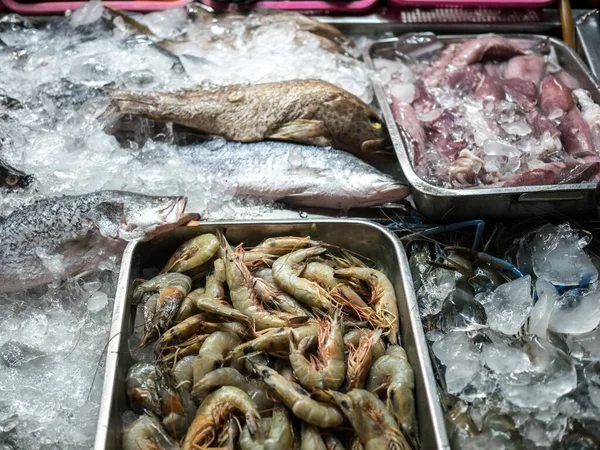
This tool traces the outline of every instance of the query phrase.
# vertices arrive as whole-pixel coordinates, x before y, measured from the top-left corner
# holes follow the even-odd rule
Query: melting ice
[[[565,225],[545,225],[526,235],[518,243],[516,262],[519,268],[530,275],[502,283],[484,274],[481,265],[467,281],[460,273],[453,278],[455,289],[446,298],[432,320],[428,303],[421,314],[442,380],[448,393],[456,396],[455,408],[463,404],[467,405],[465,412],[479,432],[475,437],[456,427],[464,423],[464,418],[455,418],[453,433],[453,448],[467,449],[486,448],[519,449],[574,448],[598,448],[592,442],[586,447],[575,425],[582,422],[587,432],[597,437],[599,428],[598,415],[600,408],[600,295],[598,290],[597,271],[585,248],[590,242],[590,235]],[[419,282],[419,293],[428,285],[426,276],[418,270],[427,260],[427,254],[413,252],[411,256],[411,268]],[[439,278],[427,291],[445,290],[449,285]]]

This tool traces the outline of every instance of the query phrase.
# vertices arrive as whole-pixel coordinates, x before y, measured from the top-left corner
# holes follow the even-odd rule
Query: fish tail
[[[139,91],[132,91],[120,89],[105,88],[104,91],[108,96],[110,100],[109,104],[105,110],[98,116],[98,120],[102,120],[118,114],[129,114],[143,116],[147,117],[149,113],[157,103],[157,99],[150,93]]]

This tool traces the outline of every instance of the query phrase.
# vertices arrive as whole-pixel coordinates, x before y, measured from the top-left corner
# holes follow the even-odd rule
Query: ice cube
[[[108,295],[103,292],[100,291],[93,293],[90,297],[88,301],[88,310],[93,313],[100,311],[106,307],[108,303]]]
[[[461,289],[456,289],[450,293],[444,301],[438,319],[438,328],[447,333],[454,330],[465,331],[471,331],[485,327],[487,318],[485,308],[469,294]]]
[[[398,102],[403,103],[412,103],[415,99],[415,87],[413,83],[401,82],[393,82],[390,87],[390,95],[394,97]]]
[[[100,281],[96,280],[94,281],[88,282],[83,284],[83,289],[87,292],[91,294],[97,291],[102,287],[102,283]]]
[[[434,268],[427,274],[423,280],[423,284],[417,294],[417,298],[419,305],[421,316],[434,315],[440,312],[442,305],[448,294],[454,290],[456,286],[454,272],[446,269]]]
[[[559,333],[570,334],[585,334],[595,329],[600,322],[600,291],[596,283],[589,289],[573,289],[566,292],[556,300],[548,324],[549,329]]]
[[[481,355],[479,349],[472,343],[464,332],[455,331],[448,334],[443,338],[435,342],[432,347],[435,355],[446,367],[445,376],[446,385],[449,393],[454,394],[458,394],[470,383],[481,368]]]
[[[70,23],[72,27],[76,27],[86,25],[93,23],[97,21],[102,17],[103,11],[102,2],[99,0],[92,0],[74,11],[70,17]]]
[[[558,293],[555,287],[550,283],[546,281],[539,279],[536,282],[536,290],[538,297],[538,299],[531,311],[529,325],[529,332],[545,339],[547,338],[548,323],[553,309],[558,297]]]
[[[596,327],[595,329],[587,333],[575,335],[568,335],[566,341],[570,351],[571,355],[579,359],[588,359],[594,361],[600,361],[600,327]]]
[[[480,301],[485,308],[490,328],[497,330],[509,335],[516,334],[520,329],[527,319],[534,303],[531,293],[531,277],[525,276],[499,286],[495,291],[489,294],[478,294],[475,299]]]
[[[595,282],[598,278],[598,272],[583,248],[588,245],[591,239],[589,233],[571,229],[567,222],[558,226],[544,225],[538,230],[531,244],[533,267],[535,273],[538,277],[550,282],[555,285],[564,286],[575,286]]]
[[[514,121],[516,122],[502,124],[501,126],[507,133],[512,134],[518,136],[526,136],[532,132],[532,128],[524,121]]]
[[[531,365],[529,369],[518,373],[512,372],[508,374],[498,375],[499,386],[505,399],[517,406],[527,408],[547,408],[553,405],[559,398],[575,389],[577,385],[577,374],[570,357],[547,341],[536,336],[524,337],[523,349],[528,354]]]
[[[522,349],[502,344],[490,344],[483,347],[483,353],[485,362],[490,369],[497,373],[518,373],[529,369],[530,365],[529,359]]]

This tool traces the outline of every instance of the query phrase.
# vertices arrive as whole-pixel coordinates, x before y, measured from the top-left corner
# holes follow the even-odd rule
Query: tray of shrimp
[[[306,221],[234,222],[209,222],[175,229],[150,241],[129,243],[123,257],[105,368],[105,379],[95,449],[111,449],[282,448],[345,448],[450,449],[404,249],[394,235],[376,223],[362,220],[325,219]]]

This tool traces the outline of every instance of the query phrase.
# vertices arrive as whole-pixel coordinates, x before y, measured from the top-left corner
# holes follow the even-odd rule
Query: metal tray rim
[[[590,182],[577,184],[512,187],[453,189],[436,186],[424,180],[416,174],[412,165],[405,140],[395,122],[383,85],[378,79],[372,78],[375,94],[385,120],[388,128],[394,149],[402,170],[410,186],[421,193],[429,196],[445,198],[451,197],[456,198],[490,195],[498,195],[582,191],[595,191],[596,183]],[[563,48],[578,62],[579,67],[596,87],[600,91],[597,81],[575,51],[559,40],[551,36],[535,34],[507,33],[495,33],[502,36],[525,39],[547,39],[554,45]],[[376,70],[371,55],[373,50],[379,46],[395,42],[407,34],[425,34],[425,32],[406,33],[397,37],[383,39],[372,42],[363,51],[363,59],[370,70]],[[471,38],[475,36],[480,36],[485,34],[470,35],[465,33],[458,35],[438,35],[438,39],[447,40]]]
[[[132,265],[132,256],[141,240],[129,242],[123,254],[117,289],[107,352],[103,388],[94,448],[96,450],[104,450],[107,444],[113,399],[113,392],[116,382],[119,348],[119,339],[113,339],[120,334],[124,324],[128,287],[127,282]],[[346,225],[360,225],[376,229],[392,243],[393,248],[405,288],[406,303],[410,312],[409,320],[412,324],[412,333],[414,340],[417,354],[428,355],[429,353],[420,317],[407,256],[403,247],[395,235],[386,228],[379,224],[369,220],[359,219],[332,218],[332,219],[291,220],[285,219],[276,220],[256,221],[247,220],[243,221],[211,221],[203,222],[193,228],[240,226],[314,224],[322,223]],[[443,450],[450,450],[444,418],[438,396],[431,360],[428,356],[418,360],[423,379],[425,395],[424,401],[428,404],[437,448]]]

